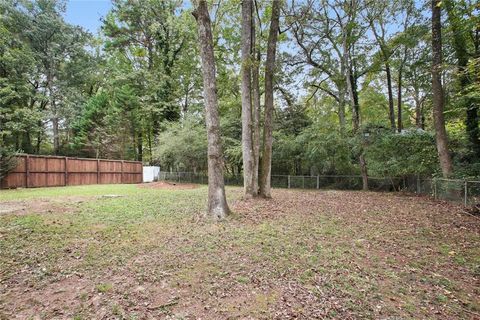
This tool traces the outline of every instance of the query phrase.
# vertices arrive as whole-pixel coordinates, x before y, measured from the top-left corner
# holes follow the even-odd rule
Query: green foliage
[[[355,169],[352,163],[352,156],[349,141],[344,134],[334,128],[330,130],[320,130],[317,128],[312,126],[304,131],[301,136],[301,141],[305,147],[305,155],[307,162],[310,167],[315,168],[316,173],[325,175],[334,174],[346,174],[353,173]]]
[[[15,151],[11,149],[1,146],[0,147],[0,181],[5,176],[6,176],[9,171],[15,168],[17,164],[17,160],[15,156]]]
[[[438,169],[438,162],[435,144],[434,136],[427,132],[420,130],[410,130],[399,133],[392,133],[388,130],[384,130],[384,132],[371,134],[368,138],[368,145],[366,148],[366,157],[370,174],[374,176],[388,176],[392,177],[416,174],[425,176],[434,174]]]
[[[180,171],[198,171],[206,170],[207,160],[207,149],[206,130],[204,124],[196,119],[188,118],[180,122],[175,122],[168,124],[164,131],[158,136],[158,146],[154,152],[154,160],[160,164],[165,171],[172,169]]]

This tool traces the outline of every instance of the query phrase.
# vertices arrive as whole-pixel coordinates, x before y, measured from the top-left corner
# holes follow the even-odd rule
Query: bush
[[[8,174],[8,172],[15,168],[17,164],[17,160],[15,156],[16,152],[12,149],[0,146],[0,180]]]
[[[166,129],[158,136],[158,146],[155,150],[153,155],[154,161],[167,171],[170,167],[176,171],[189,171],[206,170],[207,166],[207,136],[205,127],[201,122],[187,118],[180,122],[174,122],[168,125]]]
[[[431,175],[438,170],[438,161],[434,137],[431,133],[421,130],[408,130],[401,133],[383,132],[377,135],[372,135],[369,139],[366,149],[366,158],[370,176],[402,176],[415,174],[422,175]]]

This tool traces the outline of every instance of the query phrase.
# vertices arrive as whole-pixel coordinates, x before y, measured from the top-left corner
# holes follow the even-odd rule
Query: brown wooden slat
[[[26,155],[18,155],[18,160],[17,167],[8,174],[0,183],[0,188],[34,187],[57,186],[76,185],[99,184],[136,183],[142,182],[143,172],[142,162],[117,160],[77,158],[54,156]]]

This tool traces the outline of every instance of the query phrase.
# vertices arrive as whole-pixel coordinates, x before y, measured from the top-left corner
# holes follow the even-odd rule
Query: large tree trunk
[[[385,63],[385,68],[387,79],[388,102],[389,104],[389,115],[390,123],[392,131],[396,130],[395,118],[394,105],[393,93],[391,75],[391,70],[388,62]]]
[[[344,38],[345,61],[347,62],[346,77],[350,99],[352,106],[352,118],[353,134],[355,135],[359,134],[360,125],[359,100],[357,86],[357,79],[352,69],[351,64],[350,54]],[[360,137],[361,141],[359,158],[358,159],[361,172],[362,180],[362,189],[366,191],[368,190],[368,177],[367,164],[364,155],[364,150],[363,137]]]
[[[267,48],[267,53],[265,69],[265,80],[264,127],[263,146],[262,165],[260,185],[260,193],[262,197],[271,198],[271,171],[272,149],[272,121],[274,106],[274,96],[273,92],[274,88],[274,79],[277,41],[278,35],[280,10],[281,0],[273,0],[272,5],[272,11],[269,34]]]
[[[260,86],[259,71],[261,59],[260,46],[256,47],[255,27],[255,23],[252,23],[252,39],[253,55],[256,57],[252,72],[252,84],[253,106],[252,118],[253,126],[253,137],[252,141],[253,145],[253,191],[254,195],[257,195],[259,191],[259,181],[258,183],[259,175],[260,143],[260,111],[261,107],[260,98]]]
[[[253,171],[254,163],[252,137],[252,71],[253,58],[252,57],[252,0],[242,0],[242,24],[241,47],[241,56],[242,60],[241,71],[241,79],[242,123],[242,149],[243,165],[244,187],[244,192],[246,196],[256,196],[253,187]]]
[[[442,62],[442,47],[441,24],[441,0],[432,0],[432,82],[433,104],[433,117],[436,136],[436,142],[438,155],[443,176],[448,178],[453,172],[453,168],[451,159],[448,148],[447,134],[445,126],[444,111],[444,95],[441,78]]]
[[[198,29],[204,88],[205,111],[208,145],[208,213],[215,219],[223,219],[228,215],[229,211],[226,199],[223,172],[224,168],[223,157],[220,135],[220,125],[217,96],[215,63],[214,58],[213,41],[211,27],[211,23],[206,0],[198,0],[196,7],[193,13],[197,21]]]

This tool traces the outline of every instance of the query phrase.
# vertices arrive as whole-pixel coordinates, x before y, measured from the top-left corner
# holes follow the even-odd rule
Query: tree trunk
[[[339,106],[338,109],[339,124],[341,132],[343,133],[345,132],[346,120],[346,116],[345,109],[347,90],[346,89],[347,83],[344,81],[347,79],[342,79],[344,80],[340,80],[339,84],[336,86],[339,88],[338,99]],[[346,70],[346,66],[345,55],[341,57],[340,64],[340,73],[342,76],[345,75]],[[345,43],[341,45],[347,45]],[[345,50],[345,46],[344,47]]]
[[[367,191],[369,190],[368,181],[368,176],[367,165],[363,151],[362,149],[362,152],[359,157],[359,162],[361,171],[362,181],[362,190]]]
[[[53,140],[54,154],[57,155],[59,154],[60,145],[59,134],[59,120],[57,115],[57,111],[54,91],[53,88],[53,77],[52,75],[49,71],[47,74],[47,84],[49,95],[49,99],[51,110],[50,110],[53,115],[52,119],[51,117],[53,136]]]
[[[356,133],[358,132],[360,125],[360,124],[359,101],[356,81],[352,71],[351,68],[348,68],[347,75],[347,80],[349,91],[350,98],[352,106],[352,120],[353,132]]]
[[[347,44],[347,30],[342,30],[342,37],[343,35],[342,43],[344,54],[343,58],[345,66],[345,81],[347,86],[348,96],[349,96],[352,109],[352,122],[353,132],[355,133],[358,131],[360,124],[359,106],[357,89],[356,86],[356,81],[353,72],[350,55],[350,48]]]
[[[224,168],[223,157],[220,134],[220,125],[217,96],[216,77],[211,23],[206,0],[198,0],[193,14],[197,21],[198,29],[204,88],[205,111],[208,145],[208,213],[215,219],[223,219],[228,215],[229,211],[228,205],[226,199],[223,172]]]
[[[44,129],[43,127],[43,123],[40,119],[37,123],[39,128],[36,139],[35,153],[38,154],[40,154],[40,150],[42,141],[42,133]]]
[[[423,117],[422,102],[418,95],[416,93],[414,98],[415,102],[415,120],[416,128],[418,129],[422,129],[424,128],[423,123]]]
[[[344,43],[345,60],[347,64],[346,73],[346,77],[349,94],[352,106],[352,116],[353,134],[355,135],[359,134],[360,124],[360,118],[359,107],[360,109],[357,87],[357,81],[351,66],[350,56],[349,52],[349,48],[347,48],[345,38]],[[362,189],[366,191],[368,188],[368,178],[367,165],[364,156],[364,151],[363,142],[361,144],[361,149],[358,160],[361,171],[362,181]],[[360,137],[362,141],[363,141],[363,137]]]
[[[143,161],[143,137],[141,129],[140,129],[137,134],[137,161]]]
[[[54,110],[54,116],[51,120],[52,122],[53,136],[54,154],[57,155],[59,154],[60,147],[59,132],[59,120],[57,116],[56,115],[56,110],[55,104],[53,101],[52,106]]]
[[[260,111],[261,107],[260,98],[260,86],[259,71],[261,59],[260,46],[256,47],[255,27],[255,23],[252,23],[252,39],[253,55],[256,57],[252,72],[252,83],[253,105],[253,110],[252,114],[253,122],[253,137],[252,141],[253,145],[253,191],[254,195],[258,195],[259,186],[258,177],[259,179],[260,139]]]
[[[252,66],[253,62],[252,55],[252,0],[242,0],[242,24],[241,47],[241,56],[242,60],[241,71],[241,78],[242,122],[242,153],[243,165],[244,187],[244,194],[247,196],[255,196],[253,185],[253,169],[254,165],[252,137]]]
[[[390,123],[392,131],[396,130],[395,118],[394,105],[393,93],[391,76],[391,72],[390,67],[388,62],[385,63],[385,68],[387,79],[388,100],[389,106],[389,115]]]
[[[432,0],[432,82],[433,104],[433,117],[436,136],[436,142],[438,155],[443,176],[447,178],[453,173],[453,168],[451,159],[448,148],[447,134],[445,126],[444,111],[444,96],[441,77],[442,63],[442,47],[441,24],[441,0]]]
[[[345,131],[346,120],[345,115],[345,92],[343,88],[341,92],[339,92],[339,100],[338,113],[339,123],[340,129],[342,133]]]
[[[272,11],[269,34],[267,46],[267,53],[265,69],[265,84],[264,123],[263,146],[262,165],[260,185],[260,193],[262,197],[271,198],[271,171],[272,149],[272,121],[274,106],[274,94],[273,96],[276,52],[277,41],[279,25],[279,20],[281,0],[273,0],[272,5]]]
[[[397,101],[397,129],[400,134],[403,128],[402,117],[402,71],[402,67],[399,68],[398,81]]]

